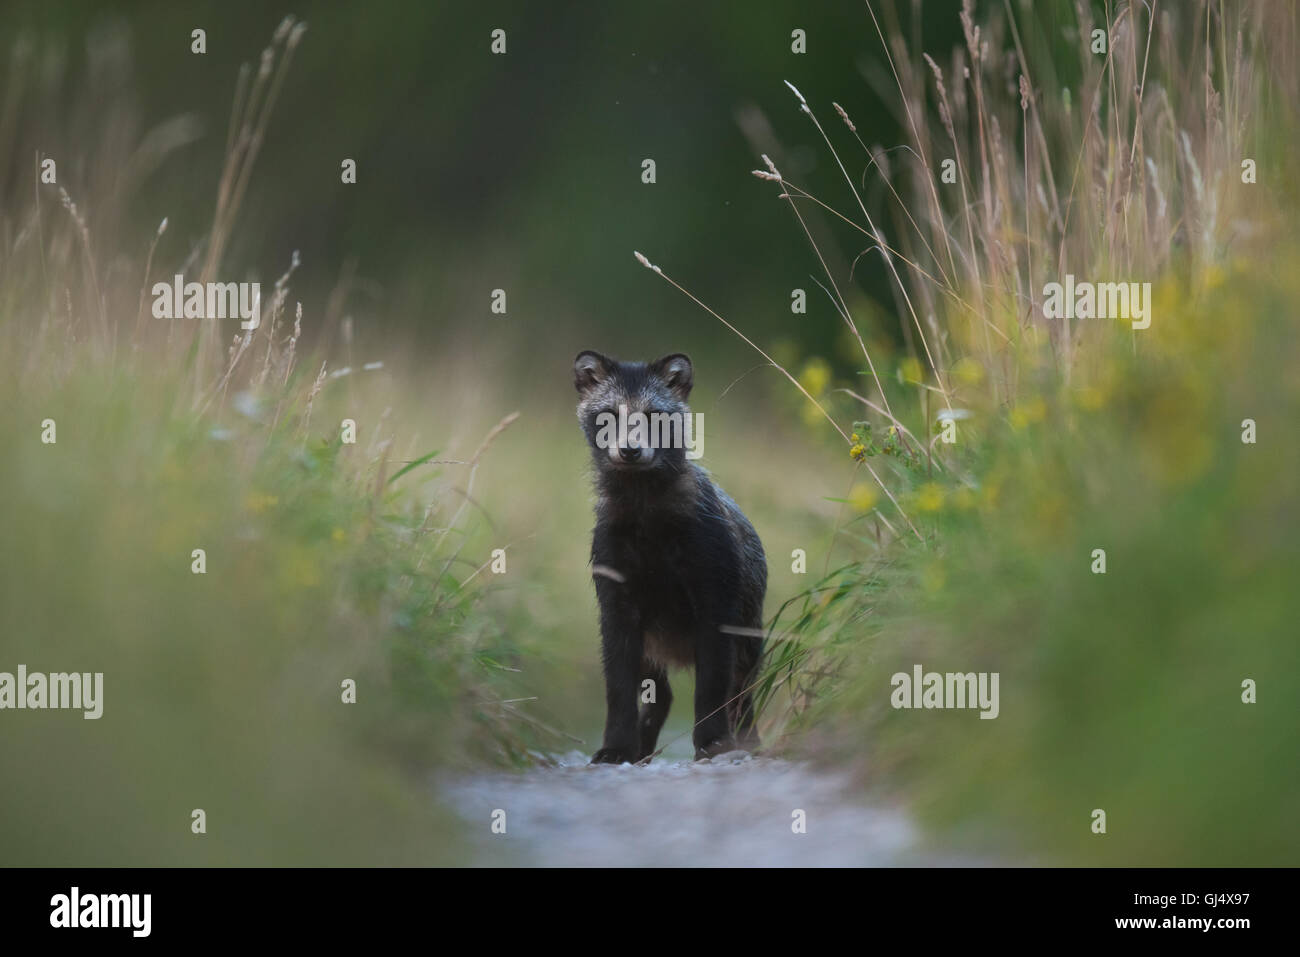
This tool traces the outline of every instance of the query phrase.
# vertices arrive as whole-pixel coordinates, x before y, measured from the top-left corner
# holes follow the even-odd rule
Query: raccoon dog
[[[599,609],[607,712],[603,741],[591,763],[635,762],[652,755],[672,701],[667,671],[669,666],[695,668],[694,743],[697,760],[737,748],[752,750],[758,746],[750,688],[762,653],[762,611],[766,585],[766,559],[757,533],[733,500],[688,455],[683,441],[663,441],[664,435],[681,436],[679,432],[605,428],[612,421],[637,413],[659,422],[690,417],[687,401],[693,382],[693,366],[687,355],[673,354],[649,363],[619,361],[585,350],[574,359],[574,380],[579,396],[577,414],[592,453],[597,499],[591,558]]]

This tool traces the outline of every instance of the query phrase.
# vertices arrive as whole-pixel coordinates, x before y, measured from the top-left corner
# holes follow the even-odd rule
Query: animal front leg
[[[639,683],[644,644],[641,616],[627,595],[623,584],[602,579],[597,582],[597,592],[601,610],[602,652],[606,690],[607,715],[602,746],[593,756],[591,763],[611,763],[636,762],[640,757],[640,736],[638,724]]]
[[[762,655],[763,638],[753,635],[740,635],[735,638],[736,661],[736,679],[731,692],[734,734],[738,747],[751,751],[757,750],[761,744],[755,725],[753,697],[753,686],[757,679]],[[759,630],[762,622],[758,622]]]
[[[716,628],[710,628],[697,638],[695,649],[696,681],[695,694],[695,724],[693,736],[697,760],[733,750],[735,746],[730,725],[728,697],[734,684],[735,650],[732,641]]]
[[[648,757],[654,752],[660,731],[668,715],[673,697],[666,670],[656,666],[644,667],[640,688],[641,705],[639,715],[640,752],[639,760]]]

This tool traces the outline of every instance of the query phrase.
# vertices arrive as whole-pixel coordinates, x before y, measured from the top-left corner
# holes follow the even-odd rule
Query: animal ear
[[[693,385],[693,367],[690,359],[686,354],[674,353],[652,362],[650,367],[680,399],[685,400],[688,396]]]
[[[574,363],[574,383],[579,394],[585,395],[608,377],[612,373],[614,364],[612,359],[593,351],[583,351],[576,356]]]

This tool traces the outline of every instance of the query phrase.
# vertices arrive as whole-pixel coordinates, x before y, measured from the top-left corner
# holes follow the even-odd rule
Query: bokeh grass
[[[944,848],[961,844],[993,860],[1116,865],[1294,864],[1300,856],[1296,719],[1297,451],[1289,433],[1300,415],[1295,161],[1294,117],[1278,94],[1295,90],[1294,22],[1276,9],[1213,3],[1188,19],[1203,27],[1194,53],[1173,42],[1188,8],[1150,20],[1133,5],[1110,11],[1108,56],[1032,59],[1023,50],[1051,49],[1022,11],[977,22],[968,4],[961,15],[968,42],[945,71],[890,33],[898,87],[915,119],[910,145],[924,175],[897,173],[896,240],[871,230],[898,261],[900,302],[921,304],[908,350],[863,369],[855,407],[822,390],[827,415],[857,420],[849,454],[881,477],[845,499],[847,522],[828,575],[781,610],[762,690],[795,689],[777,714],[804,749],[853,763],[868,791],[912,806]],[[1042,288],[1068,271],[1085,280],[1152,282],[1152,326],[1138,331],[1122,319],[1085,319],[1072,324],[1043,315]],[[1000,673],[1001,715],[980,721],[975,711],[893,709],[890,676],[919,664],[927,671]],[[961,155],[960,189],[935,190],[938,158]],[[987,42],[1021,72],[1018,84],[993,81]],[[1267,184],[1247,180],[1242,157],[1267,157]],[[957,442],[943,442],[941,411],[957,417]],[[1074,36],[1089,37],[1088,8],[1080,5]],[[1094,809],[1107,812],[1106,834],[1093,833]],[[1105,574],[1095,573],[1096,549],[1105,549]],[[1256,702],[1245,703],[1247,680],[1258,687]],[[875,176],[892,175],[877,151]],[[811,195],[781,180],[794,200]]]
[[[61,185],[39,183],[39,162],[11,211],[0,268],[0,398],[6,409],[0,432],[8,452],[0,481],[8,544],[0,558],[0,670],[103,672],[104,717],[87,722],[79,712],[5,711],[0,760],[11,771],[0,799],[0,864],[472,864],[481,849],[438,803],[439,782],[489,766],[524,767],[550,751],[594,748],[603,721],[598,635],[588,562],[592,516],[588,450],[575,423],[568,348],[525,369],[484,347],[414,350],[402,335],[359,335],[342,307],[315,316],[297,300],[298,255],[275,283],[263,282],[262,325],[248,333],[232,320],[163,320],[151,316],[151,282],[172,277],[232,279],[222,249],[243,246],[238,184],[253,179],[261,132],[273,128],[274,87],[302,33],[290,19],[276,32],[266,64],[238,84],[214,221],[192,249],[171,242],[195,210],[179,210],[142,243],[123,214],[129,194],[71,196]],[[842,460],[766,405],[770,378],[755,374],[731,382],[705,363],[694,401],[707,418],[708,462],[759,524],[774,560],[773,589],[793,590],[801,580],[779,556],[826,549]],[[122,135],[96,149],[85,180],[110,183],[138,146]],[[669,733],[690,742],[690,683],[685,679]],[[190,830],[195,808],[206,813],[206,834]],[[356,681],[356,704],[343,702],[343,680]],[[342,441],[344,420],[355,422],[356,443]],[[53,420],[57,441],[42,443],[44,421]],[[204,550],[205,571],[194,573],[194,550]]]
[[[159,320],[150,315],[149,282],[174,265],[153,262],[155,242],[137,263],[119,251],[135,245],[110,232],[98,234],[66,190],[37,182],[31,201],[13,211],[0,281],[0,323],[7,345],[0,357],[1,438],[9,451],[0,478],[7,544],[0,556],[0,670],[103,672],[103,716],[86,721],[79,711],[6,711],[0,749],[7,780],[0,798],[0,862],[43,865],[426,864],[461,860],[463,829],[437,805],[438,773],[476,759],[517,764],[547,733],[511,712],[519,647],[482,606],[486,591],[471,573],[489,557],[469,541],[484,520],[481,507],[467,509],[474,471],[491,448],[480,444],[472,464],[439,465],[437,449],[422,448],[407,470],[386,424],[393,393],[409,394],[381,367],[348,366],[349,334],[333,352],[304,341],[302,308],[291,299],[293,268],[264,293],[262,325],[247,333],[219,320]],[[249,174],[256,151],[247,147],[271,112],[270,69],[256,78],[250,99],[262,108],[234,118],[228,166],[232,182]],[[205,248],[212,275],[237,217],[238,197],[224,196]],[[267,54],[283,70],[301,31],[284,24]],[[191,830],[196,808],[206,814],[206,833]],[[356,422],[357,442],[344,442],[344,420]],[[109,167],[123,157],[106,151],[96,159]],[[344,700],[348,680],[355,682],[355,704]]]
[[[864,299],[841,274],[823,277],[845,321],[842,350],[826,356],[804,349],[797,331],[764,348],[805,390],[786,389],[773,367],[729,382],[702,360],[692,405],[707,416],[706,463],[756,524],[769,555],[771,640],[760,691],[769,746],[851,765],[867,794],[912,808],[944,850],[967,846],[993,859],[1096,864],[1273,864],[1297,860],[1296,589],[1297,266],[1294,66],[1283,56],[1296,25],[1260,6],[1214,3],[1191,11],[1111,10],[1111,56],[1059,57],[1063,43],[1089,35],[1088,6],[1053,6],[1063,36],[1035,35],[1026,4],[961,24],[972,43],[931,67],[877,3],[862,28],[870,42],[878,9],[911,153],[870,146],[867,120],[828,133],[847,169],[844,183],[777,181],[778,195],[816,223],[808,238],[843,240],[840,258],[819,247],[792,275],[841,262],[877,272],[895,293],[892,307]],[[151,320],[139,284],[200,262],[221,275],[221,247],[241,246],[239,208],[232,198],[193,250],[155,250],[102,211],[123,209],[125,195],[72,197],[40,185],[7,215],[0,275],[1,496],[8,542],[0,557],[0,669],[104,671],[105,717],[87,722],[76,712],[5,712],[0,740],[0,862],[11,864],[369,864],[471,862],[465,827],[438,807],[437,781],[490,764],[522,767],[547,750],[594,747],[603,719],[595,607],[587,565],[591,517],[585,448],[572,417],[568,361],[587,341],[510,361],[482,341],[414,354],[399,337],[356,337],[343,313],[298,316],[291,269],[268,296],[268,322],[245,340],[234,326]],[[1047,322],[1039,289],[1068,269],[1079,277],[1153,282],[1153,325]],[[889,676],[919,662],[928,670],[1000,673],[1001,715],[891,709]],[[689,679],[681,678],[667,737],[690,738]],[[94,182],[109,182],[128,156],[97,149]],[[247,145],[226,155],[225,176],[252,175]],[[938,163],[958,156],[962,181],[936,189]],[[939,413],[960,410],[956,445],[940,440]],[[1241,157],[1259,161],[1259,183],[1241,182]],[[207,834],[190,833],[192,809],[207,811]],[[1091,833],[1093,808],[1107,810],[1107,835]],[[357,704],[341,702],[342,679],[357,680]],[[1258,682],[1258,703],[1241,703],[1242,680]],[[357,444],[341,443],[342,420],[358,423]],[[206,550],[206,574],[191,573],[193,548]],[[41,443],[43,420],[57,422],[58,442]],[[1095,548],[1106,549],[1107,573],[1092,574]],[[1245,418],[1257,423],[1255,444],[1240,441]],[[805,187],[846,211],[837,219]]]
[[[429,769],[472,759],[519,760],[531,732],[500,706],[513,695],[509,661],[519,651],[481,608],[482,589],[460,585],[481,556],[462,547],[469,519],[444,530],[437,524],[456,510],[448,503],[402,490],[414,474],[385,482],[383,453],[344,444],[320,422],[342,421],[328,383],[315,398],[312,427],[287,405],[311,383],[290,382],[278,426],[271,423],[277,402],[245,390],[221,415],[185,413],[188,377],[164,366],[128,371],[106,369],[89,351],[70,344],[61,353],[75,374],[39,386],[6,362],[3,437],[11,451],[0,484],[7,511],[0,620],[5,670],[104,672],[104,715],[91,722],[76,712],[8,711],[0,748],[6,768],[4,862],[49,864],[422,863],[451,859],[458,833],[435,807]],[[362,423],[378,421],[355,396],[342,401]],[[207,835],[191,835],[190,811],[206,810]],[[58,441],[41,443],[41,422],[55,420]],[[343,703],[342,681],[356,680],[356,704]],[[194,548],[205,550],[206,573],[192,572]]]
[[[1110,386],[1084,378],[1048,391],[1041,413],[1027,424],[1009,414],[987,420],[971,458],[976,484],[929,483],[920,520],[929,544],[865,560],[832,577],[789,624],[801,679],[819,667],[836,671],[799,723],[832,753],[858,764],[867,787],[905,801],[950,840],[955,835],[993,858],[1131,865],[1289,865],[1300,851],[1293,809],[1300,792],[1296,763],[1297,646],[1296,451],[1285,435],[1300,406],[1288,373],[1300,356],[1290,305],[1299,289],[1272,266],[1245,265],[1197,302],[1164,302],[1165,331],[1154,331],[1139,359],[1121,349],[1105,366],[1122,372]],[[890,706],[891,676],[916,664],[928,670],[1000,673],[1000,716],[980,721],[974,711],[897,711]],[[1229,329],[1210,363],[1188,344]],[[1242,443],[1245,417],[1272,438]],[[1089,830],[1096,807],[1108,812],[1107,835]],[[1257,703],[1243,704],[1243,681],[1257,684]],[[1098,548],[1105,550],[1105,574],[1093,573]]]

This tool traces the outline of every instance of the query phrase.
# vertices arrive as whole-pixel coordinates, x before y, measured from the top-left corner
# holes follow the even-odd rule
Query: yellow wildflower
[[[806,362],[799,376],[800,383],[811,396],[818,397],[825,391],[831,380],[831,370],[828,364],[822,359],[815,357]]]
[[[938,484],[931,482],[925,484],[918,489],[915,498],[918,509],[924,512],[936,512],[942,509],[944,504],[944,491]]]
[[[276,496],[254,491],[250,491],[245,497],[244,501],[244,505],[246,509],[254,514],[259,514],[279,504],[278,497]]]
[[[874,488],[864,483],[855,486],[851,491],[849,497],[849,504],[856,510],[863,513],[868,512],[875,507],[878,500],[878,496]]]
[[[979,362],[970,357],[965,357],[955,363],[952,369],[952,377],[963,385],[972,386],[978,385],[984,379],[984,370]]]

